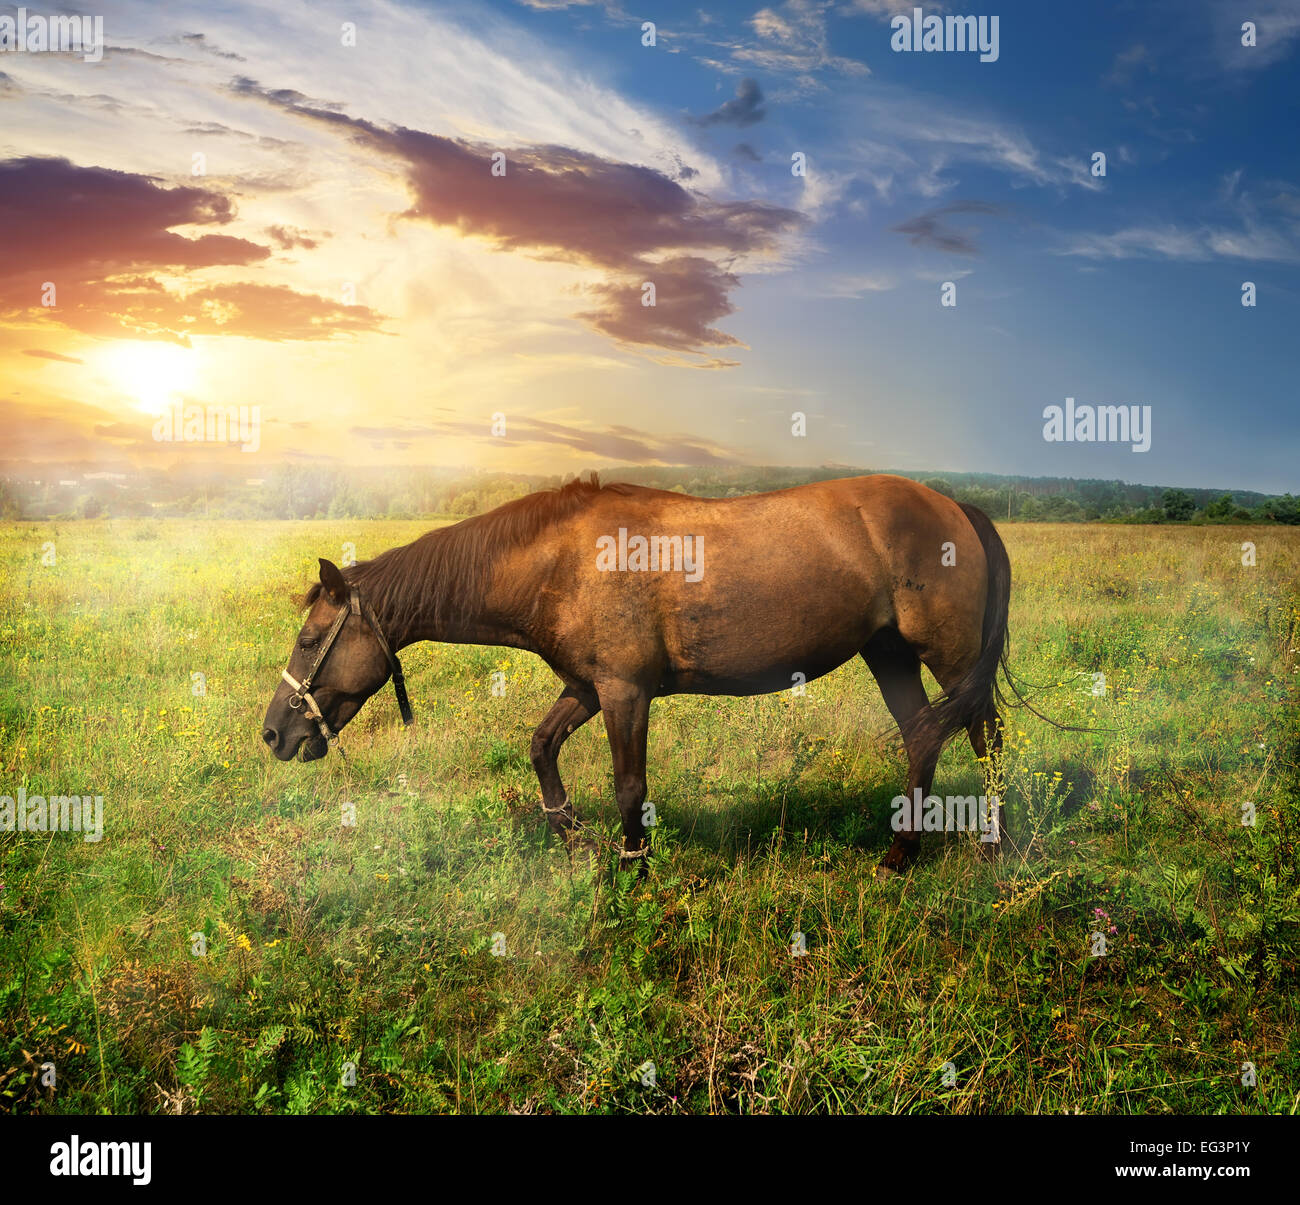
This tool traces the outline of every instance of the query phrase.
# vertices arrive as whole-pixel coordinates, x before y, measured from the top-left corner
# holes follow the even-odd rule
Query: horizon
[[[1006,474],[954,468],[906,468],[827,463],[815,465],[775,464],[734,464],[712,465],[678,464],[600,464],[569,472],[504,469],[480,465],[384,462],[353,464],[287,459],[263,466],[268,472],[278,468],[316,469],[343,474],[428,473],[453,479],[480,476],[570,480],[593,473],[602,481],[619,479],[621,474],[706,474],[777,473],[808,475],[843,472],[844,476],[897,475],[919,480],[945,480],[973,477],[1011,484],[1076,485],[1103,484],[1142,490],[1182,489],[1193,493],[1274,498],[1293,495],[1294,491],[1271,492],[1230,486],[1163,482],[1148,482],[1102,477],[1081,477],[1046,474]],[[96,468],[87,463],[46,462],[21,466],[0,461],[0,480],[48,482],[70,472],[84,481],[139,477],[160,473],[168,476],[201,469],[208,477],[219,475],[225,482],[251,486],[254,482],[235,463],[214,461],[201,465],[179,461],[128,467],[119,470]]]

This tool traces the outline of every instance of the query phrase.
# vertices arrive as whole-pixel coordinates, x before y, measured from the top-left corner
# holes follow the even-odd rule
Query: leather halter
[[[372,629],[389,664],[398,704],[404,724],[409,726],[413,721],[413,714],[408,699],[400,661],[390,647],[370,606],[360,596],[356,586],[350,588],[350,606],[340,611],[324,639],[314,662],[303,679],[299,682],[286,670],[282,671],[282,678],[294,689],[288,701],[291,708],[297,710],[306,706],[305,715],[316,723],[328,743],[338,742],[338,733],[331,730],[311,692],[312,684],[350,614],[359,615]]]

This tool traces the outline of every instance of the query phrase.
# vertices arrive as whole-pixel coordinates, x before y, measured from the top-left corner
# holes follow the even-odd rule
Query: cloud
[[[550,444],[562,446],[600,458],[638,464],[718,465],[738,462],[733,453],[721,445],[700,437],[676,434],[657,435],[623,425],[613,425],[598,429],[581,428],[537,417],[511,419],[504,437],[491,435],[483,424],[463,421],[443,421],[424,426],[352,426],[348,434],[365,440],[412,442],[464,437],[491,444]]]
[[[740,346],[738,340],[714,328],[711,323],[735,311],[728,294],[739,285],[739,278],[707,259],[696,256],[672,258],[647,267],[645,275],[655,290],[655,305],[644,305],[643,282],[632,278],[592,286],[590,291],[605,303],[600,309],[580,315],[598,330],[620,342],[649,344],[665,349],[692,352],[702,347]]]
[[[1287,263],[1300,263],[1300,214],[1288,208],[1284,194],[1276,194],[1266,201],[1266,211],[1262,214],[1251,191],[1243,187],[1244,170],[1239,167],[1222,173],[1213,207],[1221,214],[1230,215],[1231,220],[1206,221],[1195,225],[1166,224],[1133,226],[1108,234],[1076,234],[1060,253],[1097,260],[1146,258],[1189,261],[1234,260]]]
[[[858,274],[843,274],[830,277],[815,291],[814,295],[830,298],[843,299],[861,299],[870,293],[890,291],[897,286],[897,279],[885,273],[860,273]]]
[[[747,23],[757,38],[755,42],[730,41],[714,43],[737,63],[746,63],[769,71],[798,75],[798,90],[802,92],[816,91],[822,86],[811,74],[826,68],[849,76],[869,75],[869,68],[859,61],[834,54],[830,48],[826,14],[832,6],[824,0],[789,0],[780,6],[760,9]]]
[[[853,0],[846,11],[846,15],[867,15],[889,22],[903,7],[899,0]],[[938,3],[930,2],[925,5],[926,12],[943,12],[946,6]]]
[[[33,463],[44,461],[79,462],[105,467],[126,467],[121,446],[115,446],[95,436],[97,426],[114,424],[115,416],[98,407],[61,399],[50,399],[37,404],[0,401],[0,426],[7,432],[0,468],[31,470]],[[149,439],[149,432],[146,427],[142,438]]]
[[[150,276],[133,276],[82,284],[70,297],[61,293],[57,309],[37,311],[71,329],[96,336],[162,340],[188,346],[190,336],[238,336],[273,342],[297,340],[309,341],[380,330],[385,317],[363,305],[348,306],[285,286],[246,282],[212,285],[185,290],[173,290]]]
[[[71,282],[102,278],[119,272],[161,268],[186,269],[255,263],[268,257],[269,249],[244,239],[212,233],[189,238],[171,232],[174,226],[223,226],[234,218],[234,205],[225,195],[200,187],[163,188],[151,177],[96,167],[80,167],[63,158],[26,157],[0,162],[0,228],[5,232],[6,250],[0,261],[0,281],[34,276],[32,297],[44,280]]]
[[[162,188],[153,178],[121,171],[75,165],[65,159],[28,157],[0,162],[0,229],[6,230],[6,254],[0,258],[0,280],[6,283],[0,314],[11,317],[26,313],[89,334],[165,340],[185,344],[191,335],[230,334],[273,341],[308,340],[379,329],[383,316],[363,306],[347,306],[284,286],[245,281],[175,289],[159,278],[182,271],[255,265],[270,257],[269,248],[242,238],[215,234],[186,237],[173,233],[172,227],[228,224],[236,215],[229,197],[201,187]],[[301,232],[274,226],[272,236],[282,246],[314,246]],[[55,306],[40,305],[46,281],[55,284]]]
[[[203,33],[181,34],[181,41],[216,57],[223,59],[242,62],[246,61],[242,56],[236,53],[221,50],[212,44]]]
[[[1115,86],[1125,86],[1132,82],[1140,70],[1154,71],[1153,60],[1146,46],[1140,43],[1135,43],[1118,52],[1113,61],[1110,71],[1103,79],[1103,83]]]
[[[85,361],[77,358],[41,349],[24,349],[23,354],[34,357],[74,364],[83,365]]]
[[[763,95],[756,80],[746,77],[738,84],[735,97],[725,102],[718,109],[702,116],[689,118],[694,124],[707,127],[720,124],[744,127],[758,123],[766,117],[766,111],[762,109]]]
[[[734,149],[734,153],[736,157],[751,162],[762,162],[762,157],[749,143],[738,143]]]
[[[1230,73],[1249,72],[1253,75],[1261,69],[1288,58],[1300,40],[1300,2],[1296,0],[1257,0],[1247,11],[1237,4],[1219,0],[1210,6],[1208,14],[1210,27],[1197,48],[1213,55],[1215,69]],[[1256,25],[1256,45],[1249,47],[1243,46],[1241,25],[1247,19]]]
[[[309,237],[303,232],[291,226],[273,225],[267,229],[266,233],[283,251],[299,247],[306,249],[315,249],[319,244],[318,240]]]
[[[1163,226],[1131,227],[1108,234],[1077,234],[1058,254],[1099,260],[1160,259],[1202,262],[1219,259],[1300,263],[1300,252],[1295,241],[1276,231],[1258,227],[1237,229],[1207,226],[1193,228],[1170,224]]]
[[[602,270],[608,277],[588,289],[604,306],[578,316],[619,342],[687,352],[737,343],[710,324],[733,310],[727,295],[740,284],[733,265],[742,257],[773,255],[782,236],[800,229],[806,221],[797,211],[751,201],[719,202],[683,186],[658,170],[556,145],[502,149],[402,127],[381,127],[368,121],[307,107],[264,91],[262,97],[311,121],[331,126],[364,148],[400,164],[411,194],[411,206],[401,215],[484,240],[498,249]],[[641,305],[642,285],[649,280],[656,285],[657,305]]]
[[[953,214],[978,214],[994,216],[1002,216],[1002,207],[990,203],[977,201],[959,201],[922,214],[890,228],[894,232],[908,235],[912,245],[965,255],[978,255],[978,246],[971,237],[942,221],[945,216]]]

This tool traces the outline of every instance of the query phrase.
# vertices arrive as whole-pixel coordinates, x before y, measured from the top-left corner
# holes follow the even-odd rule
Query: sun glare
[[[164,342],[123,342],[108,351],[103,360],[106,375],[114,388],[130,396],[137,409],[156,416],[189,394],[197,377],[197,354],[195,350]]]

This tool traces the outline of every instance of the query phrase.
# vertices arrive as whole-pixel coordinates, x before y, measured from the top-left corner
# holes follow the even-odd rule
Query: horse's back
[[[706,499],[638,487],[605,487],[548,537],[552,569],[538,609],[545,633],[574,674],[634,672],[653,681],[656,692],[757,693],[813,679],[855,656],[881,627],[893,626],[925,648],[932,631],[956,620],[964,627],[983,614],[983,548],[966,517],[952,500],[905,478],[882,475],[840,479],[729,499]]]

